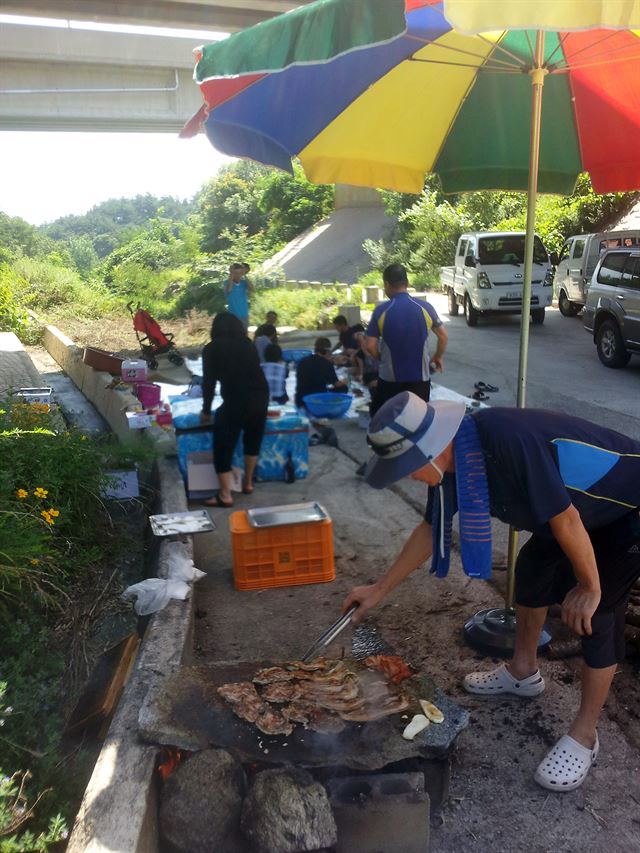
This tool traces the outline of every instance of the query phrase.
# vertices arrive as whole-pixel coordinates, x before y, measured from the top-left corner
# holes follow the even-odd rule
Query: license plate
[[[507,293],[507,298],[512,299],[516,299],[521,297],[521,292],[519,291],[512,291]]]

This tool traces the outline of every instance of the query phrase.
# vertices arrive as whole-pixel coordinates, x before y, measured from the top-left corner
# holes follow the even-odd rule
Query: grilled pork
[[[255,724],[259,730],[268,735],[291,735],[293,731],[293,725],[285,719],[283,715],[276,709],[266,704],[264,711],[255,719]]]
[[[254,686],[249,682],[242,682],[225,684],[218,688],[218,692],[225,700],[231,704],[236,715],[252,723],[256,722],[258,718],[268,707],[263,701],[256,691]]]

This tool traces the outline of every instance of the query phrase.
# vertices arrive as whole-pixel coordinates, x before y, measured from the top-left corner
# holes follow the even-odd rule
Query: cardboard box
[[[103,497],[121,500],[140,497],[138,475],[135,470],[116,470],[105,472],[110,479],[101,489],[101,493]]]
[[[213,464],[211,451],[198,451],[187,454],[187,487],[189,498],[194,499],[209,497],[218,491],[221,486]],[[232,467],[232,491],[242,492],[242,471],[236,467]]]

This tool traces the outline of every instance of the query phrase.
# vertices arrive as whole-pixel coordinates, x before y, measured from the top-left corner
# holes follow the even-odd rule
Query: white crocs
[[[545,683],[539,671],[524,679],[518,680],[510,674],[505,664],[489,672],[477,672],[468,674],[464,679],[463,686],[467,692],[478,695],[493,696],[504,694],[511,694],[529,698],[541,694],[545,688]]]
[[[596,740],[592,749],[587,748],[568,735],[563,736],[558,742],[547,754],[536,770],[534,777],[535,781],[544,788],[552,791],[565,792],[571,791],[577,788],[583,783],[596,759],[599,751],[599,740],[596,732]]]

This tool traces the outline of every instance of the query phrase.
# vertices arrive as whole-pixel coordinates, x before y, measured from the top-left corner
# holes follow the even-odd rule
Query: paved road
[[[564,318],[557,309],[547,309],[545,325],[531,327],[527,392],[527,406],[553,409],[586,418],[640,440],[640,357],[632,357],[627,368],[616,370],[601,365],[591,338],[582,325],[581,318]],[[433,294],[429,297],[447,325],[449,344],[445,359],[445,373],[434,377],[436,381],[462,394],[472,394],[474,382],[481,380],[499,387],[501,392],[491,395],[490,405],[515,405],[517,389],[517,370],[519,350],[519,316],[484,319],[474,328],[467,327],[463,316],[448,317],[445,296]]]

